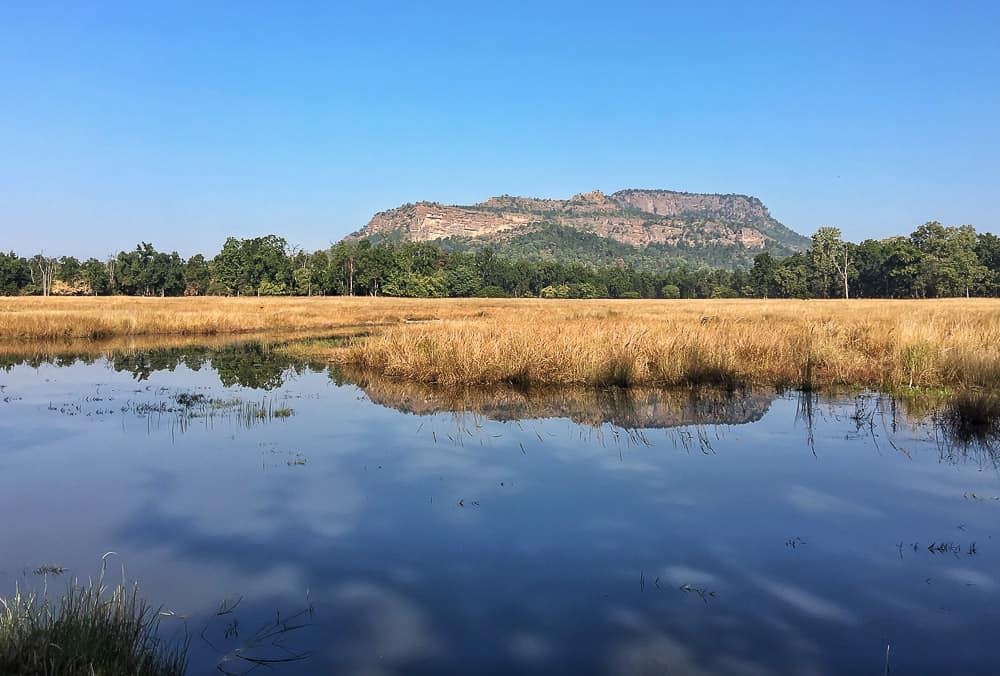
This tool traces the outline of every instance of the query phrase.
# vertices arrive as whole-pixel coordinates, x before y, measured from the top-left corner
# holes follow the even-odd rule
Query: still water
[[[178,615],[163,619],[163,634],[191,637],[191,673],[246,673],[263,660],[278,674],[883,674],[887,663],[892,674],[995,674],[1000,668],[1000,644],[995,639],[1000,613],[1000,481],[992,441],[961,439],[927,415],[908,414],[892,399],[874,394],[826,399],[800,394],[636,391],[448,392],[332,374],[248,347],[220,351],[154,352],[111,359],[9,362],[0,379],[0,595],[19,585],[55,588],[96,573],[107,551],[111,574],[137,579],[146,598]],[[35,574],[39,566],[65,566],[62,576]]]

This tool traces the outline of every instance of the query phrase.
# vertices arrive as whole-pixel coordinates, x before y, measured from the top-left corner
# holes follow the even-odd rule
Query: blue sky
[[[761,198],[778,220],[807,235],[822,225],[839,226],[851,240],[907,233],[928,219],[1000,232],[1000,2],[584,3],[372,2],[349,8],[332,2],[35,2],[0,2],[0,249],[102,257],[144,239],[167,251],[216,253],[227,235],[247,236],[274,232],[307,249],[321,248],[360,227],[377,211],[420,199],[469,204],[497,194],[567,197],[577,192],[638,187],[753,194]]]

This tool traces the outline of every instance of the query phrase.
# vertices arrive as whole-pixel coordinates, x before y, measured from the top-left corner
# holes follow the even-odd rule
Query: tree
[[[933,297],[962,295],[969,296],[974,285],[988,277],[988,270],[979,260],[976,254],[977,239],[973,226],[947,227],[935,221],[922,224],[911,236],[911,240],[921,253],[919,269],[916,279],[917,289],[921,296]]]
[[[55,258],[46,257],[43,252],[33,257],[30,262],[29,269],[31,273],[32,282],[40,288],[42,295],[48,297],[51,293],[52,285],[58,268],[58,264]]]
[[[13,295],[20,294],[32,282],[32,274],[28,261],[12,251],[6,254],[0,252],[0,295]]]
[[[82,264],[81,269],[83,278],[89,288],[91,294],[96,295],[106,295],[110,290],[110,278],[106,265],[100,261],[94,258],[90,258]]]
[[[807,255],[800,253],[796,253],[784,259],[774,273],[775,283],[779,296],[789,298],[807,298],[809,294],[809,284],[810,270]]]
[[[775,272],[780,264],[767,252],[763,252],[754,257],[752,267],[750,273],[751,284],[756,294],[766,299],[770,296],[775,294],[777,287],[775,277]]]
[[[660,294],[664,299],[676,299],[680,298],[680,289],[676,284],[669,283],[662,286]]]
[[[286,239],[274,235],[247,239],[228,238],[219,253],[213,260],[215,278],[228,289],[229,293],[237,295],[271,293],[282,286],[286,289],[293,286],[292,269]],[[264,282],[268,282],[262,291],[261,286]]]
[[[58,268],[56,274],[56,279],[67,284],[74,284],[78,282],[82,279],[82,268],[79,260],[72,256],[62,256],[58,262]]]
[[[982,285],[982,291],[984,295],[995,295],[1000,292],[1000,238],[991,233],[982,233],[977,236],[976,254],[980,263],[985,269]]]
[[[179,295],[185,291],[184,274],[185,270],[183,262],[177,252],[168,253],[157,252],[151,243],[142,242],[131,252],[119,252],[114,267],[114,283],[118,292],[128,295],[160,296]]]
[[[230,294],[239,295],[241,289],[246,286],[246,270],[243,260],[242,241],[234,237],[228,237],[218,254],[214,258],[212,264],[215,279],[228,290]]]
[[[184,295],[205,295],[211,282],[211,273],[208,262],[201,253],[191,256],[184,265]]]
[[[989,277],[989,270],[981,262],[977,254],[977,239],[975,229],[970,225],[964,225],[950,230],[949,244],[948,248],[956,284],[955,290],[959,293],[964,290],[964,295],[968,298],[971,294],[971,289]]]
[[[822,227],[812,236],[812,246],[808,252],[813,272],[813,289],[817,296],[830,298],[836,285],[841,287],[845,300],[849,298],[849,277],[853,272],[850,259],[850,245],[841,239],[841,230],[833,227]]]
[[[463,263],[446,269],[446,278],[448,291],[448,295],[455,297],[466,297],[473,296],[477,290],[481,287],[481,278],[475,266]]]

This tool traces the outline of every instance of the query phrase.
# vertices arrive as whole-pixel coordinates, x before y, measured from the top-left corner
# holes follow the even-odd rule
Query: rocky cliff
[[[773,218],[758,198],[741,195],[696,194],[663,190],[623,190],[609,195],[596,191],[578,194],[568,200],[499,196],[471,206],[451,206],[430,202],[410,204],[376,214],[366,226],[353,236],[427,241],[444,240],[470,245],[503,244],[552,228],[604,238],[638,250],[654,247],[665,254],[671,249],[689,253],[708,248],[723,248],[746,254],[769,250],[784,254],[806,247],[808,241]]]

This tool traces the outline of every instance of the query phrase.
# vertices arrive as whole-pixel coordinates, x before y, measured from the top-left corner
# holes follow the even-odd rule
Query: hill
[[[601,265],[624,261],[643,268],[660,268],[683,262],[729,267],[745,266],[758,252],[767,251],[781,257],[807,247],[810,241],[776,221],[758,198],[734,194],[700,194],[660,190],[629,190],[606,195],[599,191],[578,194],[568,200],[499,196],[475,205],[453,206],[430,202],[408,204],[376,214],[365,227],[350,237],[434,242],[450,250],[474,250],[486,246],[517,257],[538,260],[579,261]]]

